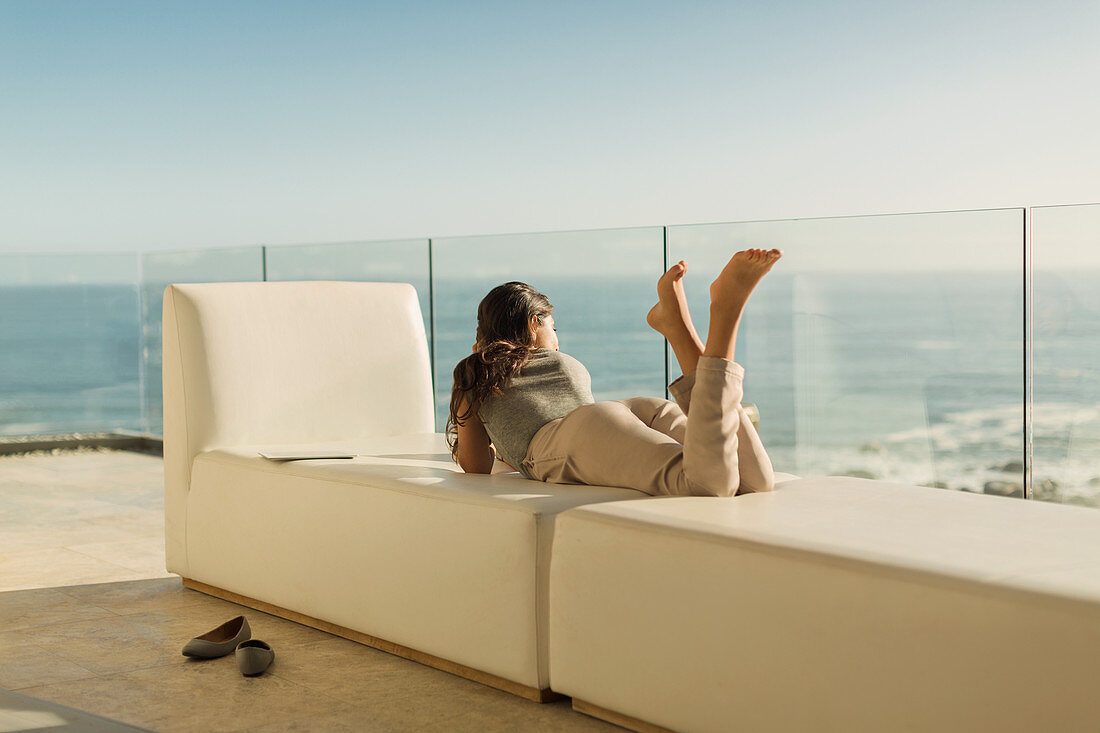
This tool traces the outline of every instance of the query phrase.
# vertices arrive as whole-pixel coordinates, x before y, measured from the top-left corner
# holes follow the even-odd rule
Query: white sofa
[[[164,301],[166,566],[189,586],[337,633],[538,701],[569,694],[576,709],[640,730],[719,731],[953,731],[1096,730],[1100,712],[1094,691],[1100,646],[1100,511],[849,478],[799,479],[782,474],[774,492],[727,498],[647,497],[621,488],[542,485],[513,474],[476,476],[460,473],[433,428],[431,379],[420,311],[412,286],[353,283],[240,283],[169,286]],[[259,457],[257,450],[281,446],[346,449],[359,458],[275,464]]]
[[[723,499],[676,497],[578,507],[557,517],[550,585],[550,671],[553,690],[572,696],[574,708],[638,730],[877,733],[881,731],[995,732],[1100,730],[1100,512],[1092,509],[851,478],[787,480],[774,492]]]
[[[167,567],[190,587],[321,628],[537,700],[550,699],[546,631],[548,567],[553,516],[581,504],[645,496],[628,489],[546,485],[514,475],[464,475],[452,461],[442,436],[433,433],[433,398],[426,338],[415,292],[411,285],[332,282],[171,285],[164,294],[163,327],[164,439]],[[275,447],[348,450],[361,456],[353,460],[315,460],[277,464],[258,456],[258,450]]]

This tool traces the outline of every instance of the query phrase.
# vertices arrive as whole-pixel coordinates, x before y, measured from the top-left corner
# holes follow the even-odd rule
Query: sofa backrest
[[[415,288],[408,284],[344,282],[249,282],[171,285],[164,292],[163,349],[164,444],[167,552],[183,553],[186,500],[192,462],[197,454],[214,448],[256,444],[302,444],[365,437],[434,431],[433,393],[426,337]]]

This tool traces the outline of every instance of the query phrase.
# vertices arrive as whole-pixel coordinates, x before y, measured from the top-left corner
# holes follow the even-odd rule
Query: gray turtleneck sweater
[[[499,456],[530,479],[523,465],[530,442],[538,430],[549,422],[564,416],[580,405],[593,403],[590,374],[579,361],[561,352],[548,349],[538,349],[533,352],[519,374],[503,390],[503,394],[487,398],[480,407],[478,414]]]

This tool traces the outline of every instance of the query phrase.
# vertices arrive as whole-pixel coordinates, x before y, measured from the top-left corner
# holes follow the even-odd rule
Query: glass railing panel
[[[669,262],[688,261],[685,285],[696,326],[705,340],[709,318],[709,284],[734,251],[747,248],[781,248],[786,254],[751,295],[739,333],[736,358],[746,367],[745,400],[760,409],[760,432],[778,470],[803,475],[844,475],[872,477],[972,491],[1022,495],[1023,403],[1023,211],[1013,209],[982,211],[684,226],[668,228]]]
[[[263,281],[263,247],[248,247],[196,250],[177,252],[149,252],[141,254],[141,347],[143,371],[143,399],[144,431],[153,435],[163,435],[163,414],[161,373],[162,357],[162,339],[161,322],[164,291],[168,284],[214,282]]]
[[[416,288],[429,345],[431,345],[429,255],[428,239],[393,240],[270,246],[266,247],[266,275],[268,281],[327,280],[410,283]]]
[[[646,325],[645,315],[656,301],[655,283],[663,267],[663,233],[660,227],[432,239],[435,317],[435,357],[436,427],[442,432],[447,416],[454,369],[459,360],[470,354],[475,337],[478,303],[492,287],[513,280],[524,281],[544,293],[553,305],[561,350],[580,360],[591,374],[594,397],[598,400],[643,396],[665,396],[663,339]]]
[[[1100,507],[1100,204],[1032,208],[1032,349],[1033,377],[1032,400],[1033,450],[1032,476],[1033,496],[1038,499]]]
[[[0,435],[14,436],[140,429],[138,266],[136,254],[0,255]]]

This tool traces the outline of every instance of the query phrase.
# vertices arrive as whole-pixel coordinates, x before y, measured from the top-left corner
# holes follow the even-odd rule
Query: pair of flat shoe
[[[214,629],[188,641],[183,648],[182,654],[191,658],[210,659],[222,657],[234,651],[239,669],[244,676],[251,676],[261,674],[269,667],[274,658],[274,652],[266,642],[251,639],[251,630],[247,621],[243,615],[229,620]]]

